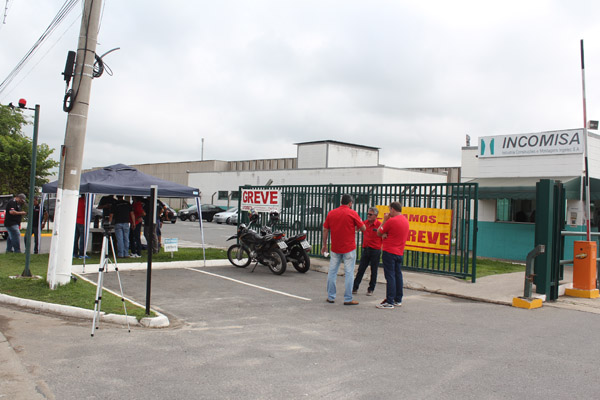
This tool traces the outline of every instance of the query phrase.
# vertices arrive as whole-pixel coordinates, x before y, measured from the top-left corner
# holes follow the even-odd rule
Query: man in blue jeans
[[[344,264],[345,283],[344,305],[359,305],[358,301],[353,300],[352,292],[354,279],[354,270],[356,259],[356,243],[355,238],[357,229],[364,231],[365,227],[357,212],[351,209],[353,202],[353,198],[347,194],[343,194],[341,201],[341,206],[329,212],[323,226],[323,240],[321,252],[324,256],[327,250],[329,235],[331,231],[331,255],[327,283],[327,303],[334,303],[336,295],[336,285],[337,273],[342,260]]]
[[[74,244],[73,257],[81,259],[85,258],[89,258],[89,256],[85,255],[85,226],[86,206],[86,202],[85,195],[81,194],[78,200],[78,205],[76,217],[76,227],[75,231]]]
[[[8,235],[7,242],[6,253],[14,252],[15,253],[21,253],[20,244],[20,225],[22,216],[27,214],[27,212],[21,210],[21,205],[25,203],[26,199],[25,195],[21,193],[7,203],[6,209],[5,220],[4,224],[7,230]]]
[[[123,195],[118,195],[116,201],[112,206],[112,210],[110,211],[109,218],[110,223],[114,223],[115,230],[115,234],[117,241],[117,257],[123,258],[125,257],[129,257],[129,241],[130,225],[135,224],[135,220],[132,206],[129,201],[125,201]]]
[[[382,247],[383,251],[382,259],[386,284],[386,299],[376,306],[378,309],[391,309],[402,305],[403,291],[403,278],[401,268],[403,261],[403,254],[405,245],[408,238],[409,230],[409,222],[405,215],[401,215],[402,207],[399,202],[392,202],[389,207],[389,213],[385,213],[383,221],[377,232],[378,236],[383,237],[383,243]]]

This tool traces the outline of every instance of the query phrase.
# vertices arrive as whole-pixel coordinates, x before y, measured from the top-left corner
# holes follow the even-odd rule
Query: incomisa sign
[[[479,158],[485,158],[498,157],[521,156],[551,155],[581,153],[584,151],[583,144],[583,129],[573,129],[575,130],[555,131],[527,134],[491,136],[480,137],[479,150]]]

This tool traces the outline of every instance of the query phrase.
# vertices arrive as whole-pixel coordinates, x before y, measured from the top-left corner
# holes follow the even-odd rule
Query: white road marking
[[[235,279],[228,277],[209,272],[201,270],[190,268],[186,268],[188,270],[201,273],[220,278],[252,287],[260,289],[266,291],[298,299],[307,301],[311,301],[311,299],[283,292],[252,284]]]

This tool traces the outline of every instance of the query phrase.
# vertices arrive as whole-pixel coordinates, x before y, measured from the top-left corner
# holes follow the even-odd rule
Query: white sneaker
[[[394,305],[390,304],[386,301],[384,299],[384,301],[377,305],[376,304],[376,308],[381,309],[393,309],[394,307]]]

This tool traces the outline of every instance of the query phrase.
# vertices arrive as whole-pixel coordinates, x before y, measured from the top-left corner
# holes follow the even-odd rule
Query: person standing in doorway
[[[20,242],[20,225],[22,218],[22,216],[27,214],[27,212],[21,210],[21,206],[25,203],[26,199],[25,195],[21,193],[16,196],[6,204],[5,220],[4,224],[8,234],[7,242],[6,253],[21,253]]]
[[[330,251],[331,255],[327,281],[327,303],[334,303],[336,295],[336,286],[337,274],[342,261],[344,264],[345,284],[344,305],[359,305],[358,301],[353,300],[352,292],[354,279],[354,271],[356,259],[356,230],[365,231],[365,226],[356,211],[352,210],[353,198],[348,194],[344,194],[341,199],[341,206],[329,212],[323,225],[323,238],[321,254],[325,255],[327,251],[329,234],[331,233],[331,247]]]
[[[404,248],[409,235],[409,222],[405,215],[401,215],[402,207],[399,202],[392,202],[389,207],[389,213],[385,214],[381,225],[377,231],[378,236],[383,237],[383,242],[382,246],[383,252],[382,259],[386,283],[386,299],[375,307],[382,309],[391,309],[402,305],[403,291],[403,278],[401,268],[403,261]]]
[[[367,296],[372,296],[376,285],[378,268],[380,260],[382,243],[382,238],[378,236],[377,231],[381,223],[377,218],[378,210],[376,207],[370,207],[367,212],[367,218],[364,222],[366,229],[363,235],[362,255],[356,277],[354,278],[353,294],[357,292],[367,267],[371,266],[371,270],[369,285],[367,292]]]

